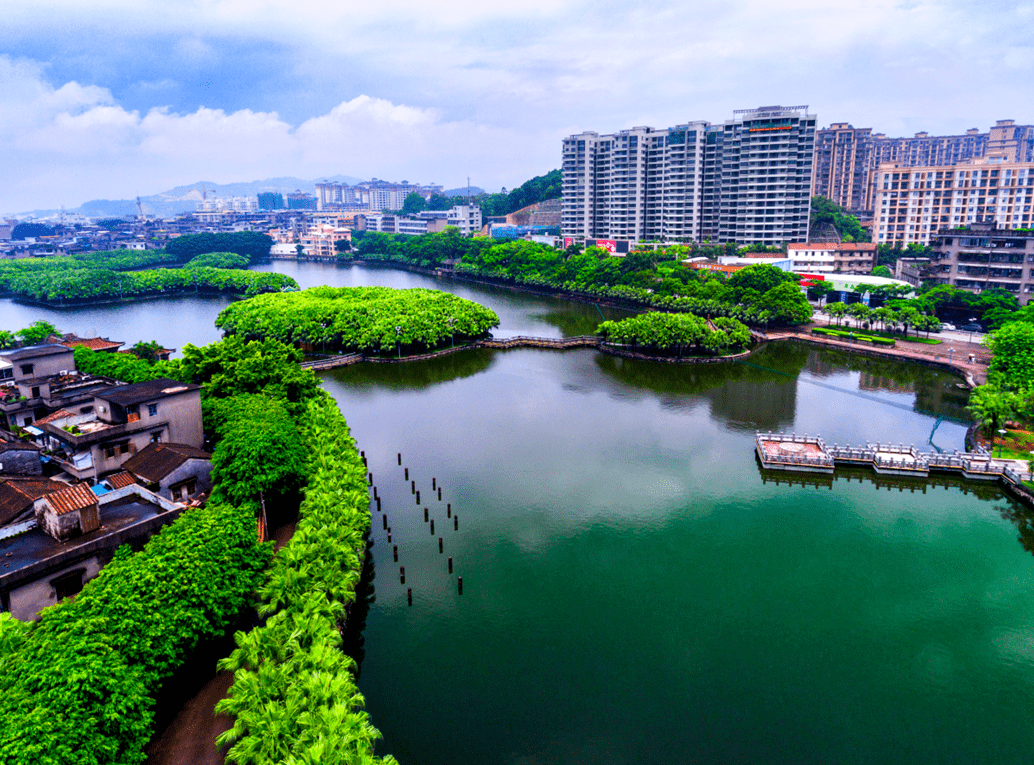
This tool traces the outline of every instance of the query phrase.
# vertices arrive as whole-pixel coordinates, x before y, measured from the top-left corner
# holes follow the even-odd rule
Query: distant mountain
[[[355,184],[362,181],[358,178],[339,174],[312,180],[307,180],[295,177],[279,177],[249,182],[223,184],[201,181],[189,185],[181,186],[151,196],[141,196],[141,203],[145,214],[169,217],[181,213],[194,211],[198,202],[202,201],[204,190],[211,196],[224,198],[254,196],[267,191],[278,191],[284,194],[298,190],[312,194],[316,191],[315,183],[325,181]],[[89,217],[118,217],[137,214],[136,199],[105,200],[98,199],[86,202],[77,208],[65,209],[66,213],[76,213]],[[59,210],[36,210],[23,214],[41,217],[57,214]]]
[[[457,196],[468,197],[468,187],[465,187],[450,189],[443,192],[444,196],[449,197]],[[478,196],[486,193],[484,189],[476,186],[471,186],[469,189],[469,196]]]

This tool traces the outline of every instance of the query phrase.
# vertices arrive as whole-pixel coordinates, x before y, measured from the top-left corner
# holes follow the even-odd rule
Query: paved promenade
[[[991,354],[985,345],[955,340],[946,340],[937,345],[933,345],[899,339],[894,347],[876,346],[864,341],[853,342],[817,335],[811,332],[812,327],[826,327],[826,323],[815,323],[805,326],[775,331],[764,335],[770,340],[796,340],[816,345],[847,350],[868,355],[902,359],[953,369],[965,377],[972,387],[983,384],[986,380]],[[973,356],[973,364],[968,360]]]

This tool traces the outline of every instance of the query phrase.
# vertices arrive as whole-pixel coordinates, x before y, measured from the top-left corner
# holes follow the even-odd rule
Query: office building
[[[941,229],[991,223],[1001,228],[1027,228],[1031,226],[1034,185],[1034,163],[1009,161],[1005,156],[990,156],[971,160],[951,166],[930,166],[908,167],[895,162],[880,165],[874,199],[875,209],[872,240],[877,243],[905,245],[914,242],[926,245]]]
[[[686,242],[703,241],[776,244],[807,239],[816,116],[807,113],[807,107],[772,107],[736,111],[734,118],[718,126],[698,120],[667,128],[636,127],[605,136],[589,131],[564,138],[562,153],[563,199],[560,219],[564,237],[577,240]]]

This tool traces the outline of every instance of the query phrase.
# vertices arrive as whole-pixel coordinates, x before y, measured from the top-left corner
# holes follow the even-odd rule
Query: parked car
[[[943,332],[944,330],[953,331],[957,329],[955,325],[947,322],[942,322],[941,326]]]
[[[962,331],[969,332],[982,332],[984,331],[981,325],[977,323],[970,323],[962,325],[959,329]]]

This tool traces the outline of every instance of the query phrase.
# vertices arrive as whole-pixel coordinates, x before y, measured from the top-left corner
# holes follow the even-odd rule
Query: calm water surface
[[[756,428],[821,433],[831,442],[891,441],[962,449],[965,396],[952,377],[919,367],[785,345],[763,349],[741,364],[677,366],[618,359],[588,351],[469,351],[418,364],[353,366],[324,376],[367,456],[400,554],[398,564],[375,517],[372,589],[355,615],[364,622],[360,687],[388,751],[406,765],[497,763],[1027,763],[1034,748],[1034,518],[990,485],[879,479],[865,470],[803,481],[761,472],[751,449]],[[448,290],[491,306],[503,320],[497,336],[524,334],[559,336],[590,333],[601,318],[595,307],[391,270],[279,262],[263,268],[288,273],[302,284],[424,286]],[[0,326],[15,329],[43,317],[67,331],[174,345],[215,341],[214,318],[229,299],[186,297],[67,312],[0,302]],[[423,499],[418,506],[395,460],[401,451]],[[446,517],[446,502],[460,517],[458,532]],[[436,522],[434,536],[422,519],[425,505]],[[431,489],[432,476],[444,487],[441,503]]]
[[[762,350],[745,365],[679,367],[617,359],[587,351],[466,352],[423,364],[354,366],[324,376],[367,456],[401,557],[396,565],[379,517],[374,519],[375,578],[368,611],[360,686],[388,751],[405,763],[1028,763],[1034,742],[1034,561],[1018,537],[1031,538],[1032,518],[995,488],[952,481],[875,480],[867,470],[788,484],[785,476],[763,475],[752,452],[757,428],[820,432],[831,442],[893,441],[962,449],[964,426],[937,418],[961,416],[966,397],[951,377],[921,368],[782,345]],[[417,504],[394,456],[401,451],[423,499]],[[446,502],[461,516],[458,532],[446,517]],[[432,476],[444,487],[441,503],[431,489]],[[423,521],[424,505],[436,523],[435,535]],[[446,556],[455,557],[455,576],[447,574]]]

